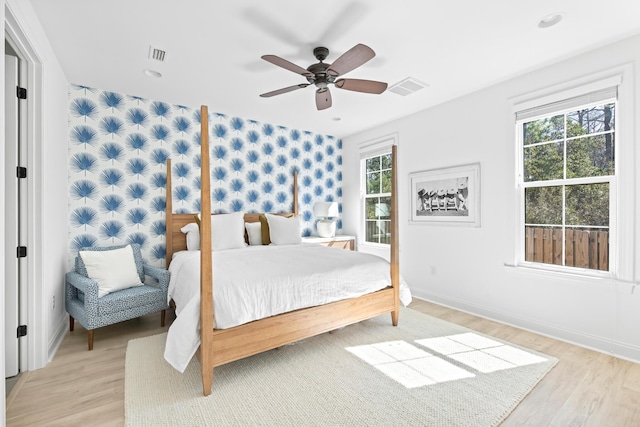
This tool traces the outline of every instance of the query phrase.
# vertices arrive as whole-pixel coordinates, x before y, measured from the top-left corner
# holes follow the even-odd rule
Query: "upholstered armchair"
[[[74,331],[74,321],[77,320],[88,332],[88,350],[93,350],[94,329],[160,311],[161,311],[161,326],[164,326],[166,310],[168,308],[167,297],[170,273],[166,270],[143,263],[139,245],[138,244],[107,247],[86,249],[92,257],[103,257],[100,262],[111,262],[116,265],[106,265],[106,274],[119,273],[129,267],[135,284],[122,289],[114,288],[104,290],[104,280],[96,273],[95,264],[85,262],[79,254],[75,261],[75,270],[66,274],[65,297],[65,307],[70,316],[70,331]],[[125,258],[113,258],[113,254],[124,252]],[[82,254],[88,262],[88,256],[83,250]],[[91,278],[88,268],[97,280]],[[130,251],[126,246],[132,246]],[[153,279],[148,281],[147,276]]]

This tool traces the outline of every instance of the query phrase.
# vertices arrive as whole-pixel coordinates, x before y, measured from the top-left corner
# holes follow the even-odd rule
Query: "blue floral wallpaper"
[[[165,254],[166,158],[172,158],[173,208],[178,213],[196,212],[200,211],[200,108],[168,104],[72,84],[69,91],[69,202],[70,220],[69,233],[70,265],[81,248],[133,242],[141,244],[145,261],[163,267]],[[342,142],[334,137],[238,117],[210,112],[210,131],[212,206],[213,212],[283,212],[292,210],[293,171],[298,171],[299,205],[304,235],[316,234],[313,204],[317,201],[337,201],[342,209]]]

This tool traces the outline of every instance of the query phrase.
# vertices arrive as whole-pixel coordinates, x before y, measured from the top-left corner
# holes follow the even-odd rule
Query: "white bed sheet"
[[[246,248],[213,252],[214,314],[216,329],[226,329],[256,320],[295,310],[360,296],[390,286],[389,263],[377,256],[359,252],[340,250],[319,245],[303,245],[267,246],[251,246]],[[200,344],[200,294],[199,290],[200,264],[200,251],[182,251],[175,254],[169,268],[171,275],[168,298],[175,300],[178,316],[169,329],[164,357],[178,371],[183,372]],[[401,280],[400,297],[402,303],[407,306],[411,301],[411,294],[405,282]]]

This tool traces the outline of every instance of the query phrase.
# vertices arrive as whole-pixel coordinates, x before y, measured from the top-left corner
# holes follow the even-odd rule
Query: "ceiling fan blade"
[[[387,83],[376,81],[356,79],[340,79],[335,81],[335,86],[339,88],[352,91],[376,94],[380,94],[384,92],[388,86]]]
[[[328,67],[327,72],[330,75],[335,77],[341,75],[343,75],[362,65],[374,57],[375,57],[375,52],[369,47],[363,44],[358,44],[346,52],[342,55]]]
[[[308,82],[305,84],[299,84],[269,92],[259,95],[262,97],[271,97],[277,95],[278,95],[289,92],[309,86]]]
[[[323,110],[332,107],[332,100],[330,91],[328,87],[327,88],[321,89],[316,90],[316,105],[318,110]]]
[[[314,75],[307,70],[301,67],[275,55],[262,55],[261,58],[273,64],[298,74],[302,75],[306,77],[311,77]]]

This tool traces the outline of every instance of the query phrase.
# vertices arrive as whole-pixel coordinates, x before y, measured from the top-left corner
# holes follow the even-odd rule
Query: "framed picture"
[[[410,188],[410,224],[418,224],[452,225],[480,227],[480,163],[474,164],[466,165],[415,172],[409,174]]]

